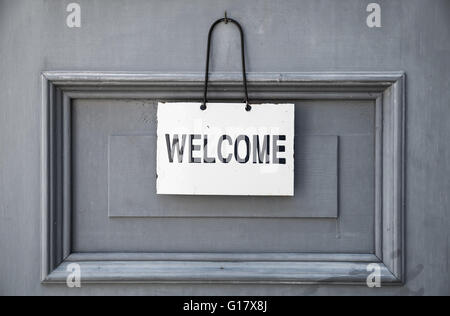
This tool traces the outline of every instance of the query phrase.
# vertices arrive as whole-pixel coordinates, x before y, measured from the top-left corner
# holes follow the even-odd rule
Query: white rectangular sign
[[[157,154],[157,194],[195,195],[234,195],[257,196],[294,196],[294,128],[295,116],[294,104],[254,104],[250,112],[246,112],[244,103],[209,103],[206,111],[200,109],[201,103],[158,103]]]

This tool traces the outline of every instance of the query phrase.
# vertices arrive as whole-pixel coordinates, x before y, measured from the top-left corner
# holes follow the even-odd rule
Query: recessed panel
[[[295,143],[296,153],[296,184],[294,197],[263,197],[207,196],[198,197],[188,196],[162,196],[156,194],[156,171],[155,160],[156,138],[151,135],[112,135],[109,139],[109,216],[114,217],[264,217],[319,218],[323,217],[336,218],[338,213],[337,194],[337,172],[338,136],[298,136]]]
[[[72,102],[72,152],[73,252],[312,252],[339,253],[373,253],[375,244],[374,224],[375,208],[375,102],[359,100],[295,100],[295,133],[296,137],[295,194],[294,198],[268,197],[202,197],[157,196],[155,187],[156,131],[156,116],[157,102],[149,100],[95,99],[77,99]]]

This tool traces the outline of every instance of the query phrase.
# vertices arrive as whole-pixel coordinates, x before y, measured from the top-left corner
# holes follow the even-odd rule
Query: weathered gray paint
[[[155,124],[146,108],[146,100],[195,100],[203,85],[202,76],[197,74],[178,74],[83,72],[43,72],[42,77],[42,147],[41,152],[42,206],[42,282],[47,283],[64,282],[69,257],[75,254],[81,267],[83,283],[109,282],[181,283],[342,284],[366,284],[368,255],[382,268],[382,283],[387,284],[402,284],[404,280],[404,145],[405,76],[403,72],[345,73],[292,73],[288,74],[252,73],[248,76],[253,99],[271,103],[275,100],[296,100],[301,111],[296,133],[307,130],[311,133],[337,133],[343,145],[336,162],[339,166],[339,216],[331,221],[318,218],[282,220],[274,214],[269,220],[233,217],[226,220],[212,214],[208,219],[195,220],[195,213],[183,215],[180,221],[166,218],[149,220],[124,218],[113,220],[107,219],[108,191],[111,178],[108,174],[108,141],[115,133],[150,134]],[[213,76],[212,98],[233,100],[240,91],[239,75],[228,73]],[[135,260],[136,255],[151,256],[156,254],[169,260]],[[306,177],[298,177],[296,190],[301,197]],[[318,252],[326,256],[321,262],[302,259],[314,257]],[[247,212],[259,207],[256,203],[250,207],[241,203],[242,211]],[[301,160],[305,144],[298,143],[296,149]],[[209,257],[219,254],[225,261],[210,262]],[[315,192],[317,197],[327,196],[322,187]],[[96,253],[97,261],[81,259]],[[352,257],[354,261],[342,262],[342,255]],[[187,255],[198,257],[195,261],[182,259]],[[202,201],[203,197],[191,197],[191,202]],[[302,210],[302,200],[298,199],[295,206]],[[269,253],[275,253],[270,262],[265,260]],[[123,160],[119,168],[130,168]],[[321,155],[317,146],[312,154]],[[330,223],[336,225],[336,232],[331,228]],[[136,107],[136,100],[143,102]],[[202,207],[206,213],[210,207]]]
[[[383,12],[383,29],[370,29],[365,26],[367,1],[286,1],[281,5],[272,1],[225,1],[213,4],[206,0],[198,1],[80,1],[83,12],[83,27],[79,30],[65,28],[65,1],[4,1],[0,1],[0,86],[0,141],[1,147],[0,174],[0,294],[279,294],[449,294],[449,223],[448,206],[450,150],[446,140],[450,135],[448,102],[449,98],[450,46],[450,2],[444,1],[380,1]],[[70,290],[61,285],[40,285],[40,105],[41,101],[40,72],[45,70],[116,71],[154,71],[165,73],[203,71],[205,36],[210,22],[221,15],[225,9],[244,24],[250,71],[271,71],[279,73],[313,71],[407,71],[406,160],[406,229],[405,286],[372,290],[362,287],[331,286],[251,285],[85,285],[82,290]],[[235,33],[223,27],[214,36],[225,40],[215,41],[214,70],[240,70]]]

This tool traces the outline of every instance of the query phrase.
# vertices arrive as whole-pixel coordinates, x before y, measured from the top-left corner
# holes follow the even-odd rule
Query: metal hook
[[[244,35],[243,30],[240,24],[235,20],[227,17],[227,13],[225,10],[225,17],[218,20],[214,22],[210,28],[208,35],[207,49],[206,64],[205,78],[204,89],[204,94],[203,103],[200,107],[202,111],[207,109],[207,101],[209,73],[210,54],[211,40],[212,35],[213,31],[218,24],[222,22],[227,23],[232,23],[237,26],[240,33],[241,41],[241,48],[242,70],[242,74],[243,82],[245,97],[244,102],[246,105],[246,111],[251,111],[252,108],[249,102],[248,94],[247,81],[246,68],[244,46]]]

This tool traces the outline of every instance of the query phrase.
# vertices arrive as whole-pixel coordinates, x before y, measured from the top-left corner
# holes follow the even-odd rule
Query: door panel
[[[169,294],[202,295],[397,295],[450,294],[449,254],[450,226],[448,203],[450,164],[449,136],[450,6],[449,0],[381,0],[377,1],[293,0],[280,1],[258,0],[212,2],[208,0],[181,1],[135,0],[73,0],[0,0],[0,251],[0,294],[67,295]],[[270,202],[292,217],[272,217],[271,208],[261,200],[213,198],[207,200],[182,197],[174,200],[153,195],[153,164],[139,161],[139,155],[153,155],[154,115],[157,98],[99,100],[76,98],[73,105],[72,195],[73,218],[52,217],[47,238],[58,240],[54,245],[40,235],[45,227],[43,202],[47,192],[43,175],[44,138],[41,131],[46,113],[41,106],[44,96],[41,74],[48,71],[180,74],[204,72],[207,27],[226,10],[244,26],[248,74],[258,72],[278,74],[274,82],[280,82],[294,72],[371,73],[404,71],[404,143],[405,155],[401,205],[405,211],[400,217],[404,224],[401,239],[374,240],[385,222],[389,224],[382,236],[399,227],[390,225],[399,218],[379,212],[387,209],[382,200],[395,201],[394,188],[381,190],[376,171],[394,161],[374,159],[380,144],[373,140],[373,133],[381,133],[381,128],[395,125],[395,120],[380,120],[372,101],[312,100],[303,97],[296,99],[296,132],[299,138],[318,137],[313,144],[322,143],[319,138],[337,138],[336,172],[302,173],[302,161],[296,170],[296,197],[291,201],[278,200]],[[63,240],[75,251],[241,251],[315,251],[377,253],[385,246],[391,250],[401,243],[403,252],[389,251],[383,259],[391,262],[400,256],[404,267],[403,284],[370,290],[365,285],[291,284],[82,284],[82,289],[70,289],[64,284],[40,284],[44,261],[55,255],[62,260],[67,254],[60,250],[64,232],[71,232]],[[239,38],[234,29],[224,25],[218,28],[213,40],[212,71],[240,71]],[[68,2],[78,2],[81,8],[81,28],[69,28],[66,23]],[[381,5],[381,28],[367,26],[367,5],[373,1]],[[134,147],[128,142],[110,143],[113,136],[149,136],[150,142]],[[324,162],[305,160],[305,169],[331,165],[332,150],[326,145]],[[130,168],[120,161],[127,158],[124,149],[137,161]],[[204,205],[213,203],[220,206],[213,217],[202,217],[213,209]],[[241,91],[226,91],[234,101],[242,97]],[[316,186],[330,193],[313,198]],[[201,98],[202,91],[201,87],[189,96],[194,99]],[[223,217],[228,206],[234,212],[233,217]],[[125,177],[128,182],[115,180],[108,182],[108,177]],[[385,101],[394,100],[388,91],[381,97]],[[384,146],[384,153],[390,154],[395,147]],[[327,177],[336,178],[336,186],[331,185]],[[392,117],[387,106],[380,112]],[[53,204],[63,204],[57,187],[58,199]],[[394,175],[390,174],[386,183],[393,183]],[[250,88],[250,96],[260,93]],[[64,187],[63,179],[54,186]],[[254,217],[241,217],[244,212]],[[62,142],[60,137],[52,149]],[[337,203],[331,208],[335,194]],[[194,218],[185,216],[197,212]],[[150,203],[158,207],[144,207]]]
[[[72,122],[74,245],[74,252],[314,252],[343,253],[374,253],[375,131],[375,105],[373,101],[303,100],[296,101],[296,160],[295,197],[226,197],[158,196],[155,189],[156,125],[157,102],[149,100],[90,100],[78,99],[73,102]]]

